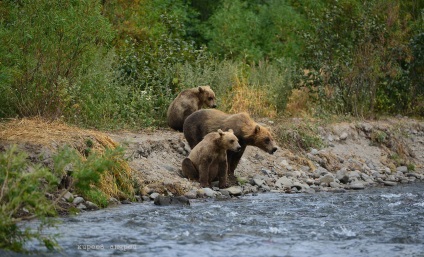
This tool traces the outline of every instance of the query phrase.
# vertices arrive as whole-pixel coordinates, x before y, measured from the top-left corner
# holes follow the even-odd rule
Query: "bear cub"
[[[228,167],[227,156],[227,150],[234,151],[240,151],[241,147],[236,136],[234,134],[233,130],[229,129],[227,132],[223,132],[220,128],[216,132],[212,132],[206,135],[201,142],[193,148],[188,157],[183,160],[182,165],[182,175],[190,179],[194,180],[198,179],[202,187],[211,187],[211,183],[217,179],[219,180],[219,188],[223,188],[227,187],[227,171]]]
[[[205,106],[212,108],[216,108],[216,99],[214,91],[208,86],[201,86],[195,88],[187,89],[180,92],[170,105],[167,112],[167,121],[169,126],[174,129],[178,131],[182,132],[183,126],[185,120],[189,115]]]

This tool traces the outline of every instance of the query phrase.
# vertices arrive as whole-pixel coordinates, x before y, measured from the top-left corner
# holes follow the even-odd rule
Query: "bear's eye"
[[[266,139],[265,137],[265,143],[268,144],[269,144],[271,140],[269,140],[271,139],[267,137]]]
[[[208,100],[211,101],[213,100],[213,97],[209,97]]]
[[[235,142],[235,140],[230,140],[230,142],[231,144]]]

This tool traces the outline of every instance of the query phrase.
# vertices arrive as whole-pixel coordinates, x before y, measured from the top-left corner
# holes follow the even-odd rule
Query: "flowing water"
[[[156,206],[152,203],[144,203],[120,206],[60,219],[63,223],[56,229],[49,229],[48,233],[59,233],[58,242],[64,250],[60,253],[42,253],[48,256],[214,256],[381,256],[424,256],[424,183],[416,183],[393,187],[377,188],[341,193],[289,194],[266,193],[223,201],[215,200],[194,200],[188,207],[174,206]],[[35,243],[29,246],[34,249],[43,249]]]

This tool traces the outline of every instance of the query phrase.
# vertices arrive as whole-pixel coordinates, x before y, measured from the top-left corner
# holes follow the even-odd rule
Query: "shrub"
[[[45,193],[50,192],[58,185],[58,178],[46,169],[38,165],[34,165],[30,164],[25,153],[17,150],[17,146],[12,146],[4,152],[0,153],[0,205],[1,209],[0,214],[0,248],[16,251],[24,251],[24,246],[25,242],[31,239],[37,239],[50,249],[56,246],[55,239],[51,236],[46,236],[42,234],[42,229],[46,226],[52,225],[52,221],[45,217],[56,215],[54,203],[45,198]],[[40,221],[37,230],[23,229],[18,224],[20,221],[39,217]]]
[[[53,2],[45,0],[35,1],[10,1],[2,2],[2,17],[0,27],[1,42],[0,53],[2,60],[0,64],[0,72],[3,78],[0,82],[0,94],[2,106],[0,116],[5,117],[16,115],[25,116],[39,115],[55,119],[64,114],[73,104],[77,104],[81,96],[96,98],[95,93],[101,93],[99,89],[92,90],[92,86],[105,81],[101,79],[104,75],[98,67],[103,61],[104,55],[108,50],[106,46],[112,38],[112,32],[109,22],[101,15],[100,7],[95,0],[73,1],[57,1]],[[97,99],[98,103],[105,99]]]
[[[68,187],[73,189],[84,197],[102,207],[106,207],[108,198],[112,196],[119,198],[134,198],[134,193],[133,182],[130,175],[131,170],[128,166],[123,157],[123,149],[119,148],[113,149],[106,149],[104,153],[93,151],[85,158],[74,149],[65,147],[54,156],[54,171],[62,176],[69,173],[72,179],[72,184]]]

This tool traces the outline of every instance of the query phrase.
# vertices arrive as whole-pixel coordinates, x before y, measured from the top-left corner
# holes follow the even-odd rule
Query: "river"
[[[156,206],[152,203],[139,203],[83,213],[75,216],[60,218],[61,223],[56,229],[48,229],[46,233],[58,233],[57,241],[62,248],[62,252],[46,253],[41,246],[30,242],[29,247],[33,250],[43,250],[39,255],[48,256],[177,256],[310,256],[403,256],[424,256],[424,183],[415,183],[388,187],[369,188],[361,191],[350,191],[343,193],[288,194],[270,193],[243,196],[237,199],[225,200],[191,200],[191,206]]]

